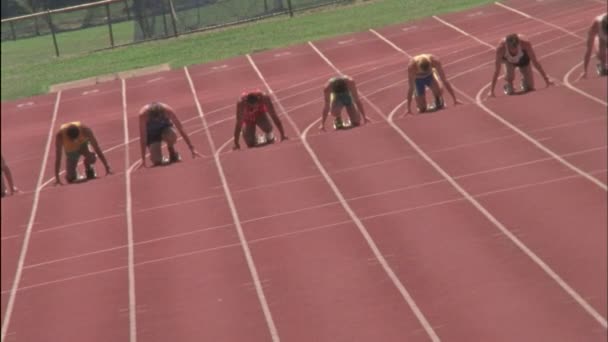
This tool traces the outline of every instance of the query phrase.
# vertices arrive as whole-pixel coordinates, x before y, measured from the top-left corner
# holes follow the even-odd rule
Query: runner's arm
[[[143,166],[146,166],[146,161],[145,156],[147,141],[148,140],[147,133],[146,125],[147,123],[147,118],[146,113],[143,109],[139,117],[140,142],[140,146],[141,158]]]
[[[415,87],[416,69],[414,60],[411,60],[408,65],[408,81],[407,102],[407,113],[411,113],[411,105],[413,97],[413,95]]]
[[[83,132],[85,136],[89,139],[94,150],[99,157],[102,162],[103,163],[107,173],[110,173],[110,167],[104,154],[100,147],[96,138],[91,128],[85,126],[84,128],[83,126]]]
[[[321,119],[320,128],[323,129],[328,115],[329,113],[330,100],[331,94],[331,85],[329,81],[323,90],[324,102],[324,106],[323,106]]]
[[[59,176],[61,162],[62,156],[62,152],[63,144],[61,131],[56,134],[55,141],[55,150],[56,148],[55,157],[55,175],[56,183],[59,184],[61,183]]]
[[[598,26],[595,20],[592,24],[588,31],[586,45],[586,49],[584,57],[583,66],[583,74],[584,78],[587,75],[588,65],[592,54],[595,36],[598,34]]]
[[[360,98],[356,84],[355,80],[350,79],[349,78],[348,83],[349,90],[353,96],[357,107],[361,114],[364,120],[364,122],[368,122],[369,121],[365,112],[364,107]]]
[[[240,149],[239,139],[241,131],[242,121],[242,107],[243,105],[241,100],[239,100],[236,105],[236,118],[234,132],[234,149]]]
[[[494,96],[495,87],[497,82],[498,76],[499,75],[502,63],[502,55],[503,57],[505,51],[503,50],[506,48],[501,42],[496,49],[495,59],[495,63],[494,65],[495,67],[494,72],[492,78],[491,84],[489,92],[490,96]]]
[[[455,93],[451,85],[451,84],[447,78],[444,70],[442,65],[440,61],[433,58],[434,68],[436,69],[440,79],[452,97],[455,105],[458,102],[456,98]]]
[[[194,146],[192,144],[189,136],[183,127],[182,123],[181,122],[171,107],[167,106],[165,107],[167,115],[169,118],[173,123],[186,143],[189,149],[192,151],[194,150]]]
[[[280,119],[277,114],[274,106],[269,96],[267,95],[263,95],[263,100],[265,104],[274,123],[278,129],[281,135],[281,140],[283,140],[286,138],[284,130],[284,128]]]
[[[524,48],[528,54],[530,60],[534,66],[540,73],[545,81],[547,85],[551,84],[550,80],[539,61],[535,53],[531,43],[526,41],[522,41],[522,48]]]

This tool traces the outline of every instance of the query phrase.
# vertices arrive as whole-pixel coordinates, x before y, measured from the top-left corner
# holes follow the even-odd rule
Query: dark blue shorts
[[[415,80],[416,96],[424,96],[426,86],[430,87],[432,83],[434,78],[434,75],[435,74],[431,73],[427,76],[422,78],[416,78]]]
[[[150,145],[154,143],[157,143],[162,141],[162,136],[166,129],[168,128],[172,128],[174,126],[171,124],[164,124],[166,125],[162,125],[154,127],[147,127],[147,140],[146,145]]]

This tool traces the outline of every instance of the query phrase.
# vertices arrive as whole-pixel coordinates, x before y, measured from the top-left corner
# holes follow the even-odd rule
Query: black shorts
[[[172,128],[174,126],[170,124],[169,125],[165,125],[158,127],[156,127],[153,129],[148,128],[146,145],[150,146],[149,145],[163,141],[162,140],[162,136],[166,129],[168,128]]]
[[[523,55],[517,63],[511,63],[508,61],[503,57],[503,60],[506,62],[504,63],[509,63],[516,67],[521,67],[519,68],[526,67],[530,64],[530,59],[526,52],[524,50]]]

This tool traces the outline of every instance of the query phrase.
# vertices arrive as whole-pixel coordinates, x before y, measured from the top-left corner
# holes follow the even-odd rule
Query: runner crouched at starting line
[[[508,35],[500,41],[496,48],[495,61],[495,67],[488,96],[495,97],[494,91],[502,63],[505,65],[505,79],[504,92],[507,96],[516,93],[513,84],[515,76],[515,69],[518,68],[522,74],[521,83],[521,90],[523,93],[535,90],[535,86],[532,65],[537,69],[544,79],[547,86],[554,85],[545,72],[535,53],[531,42],[518,34],[514,33]]]
[[[91,128],[82,124],[81,122],[71,122],[62,125],[56,135],[55,140],[56,151],[55,166],[55,176],[56,184],[62,184],[59,175],[62,156],[64,151],[66,155],[66,182],[71,183],[84,180],[84,177],[79,176],[77,172],[77,167],[80,157],[84,157],[84,162],[86,179],[93,179],[97,177],[94,165],[98,155],[105,167],[107,175],[111,173],[110,167],[101,149]],[[95,153],[89,149],[93,147]]]
[[[324,106],[322,112],[321,122],[318,129],[325,131],[325,122],[329,112],[333,117],[335,129],[341,129],[360,126],[362,117],[364,123],[369,122],[362,103],[358,94],[356,83],[350,76],[342,75],[329,79],[323,91],[324,95]],[[342,109],[345,107],[350,120],[345,122],[342,118]]]
[[[240,145],[239,141],[241,133],[246,144],[249,148],[274,143],[275,139],[273,132],[273,127],[269,120],[268,115],[270,117],[279,131],[281,136],[281,142],[289,138],[286,135],[281,121],[276,113],[274,106],[269,96],[260,90],[253,90],[255,91],[244,92],[239,99],[236,106],[236,122],[234,130],[234,144],[233,149],[236,150],[240,149]],[[256,127],[260,127],[263,133],[260,137],[256,135]]]
[[[607,59],[608,51],[608,14],[605,13],[596,17],[595,17],[587,33],[587,41],[583,64],[583,72],[581,76],[582,78],[586,78],[588,65],[593,51],[594,52],[598,61],[596,68],[598,75],[604,76],[608,75],[608,63]]]
[[[452,97],[455,105],[460,104],[456,97],[452,87],[446,76],[441,63],[438,58],[430,54],[421,54],[411,58],[408,65],[408,80],[409,86],[407,94],[407,114],[411,113],[411,104],[414,90],[417,107],[420,113],[431,111],[439,110],[445,107],[443,96],[442,84],[444,85]],[[431,89],[434,97],[434,104],[428,107],[425,94],[427,87]]]
[[[178,130],[191,152],[194,159],[197,156],[201,156],[194,148],[188,135],[185,131],[180,121],[171,107],[166,104],[158,102],[154,102],[143,107],[140,111],[139,117],[140,139],[142,166],[147,167],[145,158],[146,148],[148,148],[150,153],[150,159],[153,166],[166,165],[172,163],[181,161],[181,157],[175,149],[175,145],[177,141],[177,136],[174,127]],[[168,158],[163,157],[161,142],[166,143],[169,154]]]

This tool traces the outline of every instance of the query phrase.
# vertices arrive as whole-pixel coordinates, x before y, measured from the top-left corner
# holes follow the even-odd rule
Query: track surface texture
[[[587,80],[579,80],[586,31],[592,18],[605,11],[605,2],[589,0],[511,0],[470,10],[306,44],[16,101],[2,103],[2,150],[23,193],[2,199],[2,341],[114,341],[118,342],[195,341],[605,341],[607,337],[607,79],[590,72]],[[115,173],[106,177],[99,164],[100,179],[77,185],[53,186],[54,133],[63,122],[80,120],[93,128]],[[140,168],[137,111],[150,101],[163,101],[174,107],[202,158],[191,158],[183,142],[177,144],[184,161],[167,167]],[[531,39],[542,65],[557,85],[547,88],[537,73],[537,91],[520,96],[503,96],[499,79],[496,98],[486,99],[493,66],[494,45],[509,32],[521,32]],[[258,149],[231,151],[236,99],[244,89],[259,88],[270,93],[290,139]],[[407,56],[431,52],[440,58],[463,105],[454,106],[446,96],[447,109],[430,114],[405,115]],[[319,132],[317,128],[322,108],[322,88],[328,78],[339,73],[349,74],[356,80],[371,123],[353,130]]]

